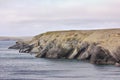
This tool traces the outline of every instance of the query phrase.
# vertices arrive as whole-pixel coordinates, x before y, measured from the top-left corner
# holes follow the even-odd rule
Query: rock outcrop
[[[30,45],[24,42],[20,41],[16,42],[16,44],[12,46],[11,46],[7,49],[19,49],[19,53],[27,53],[31,52],[32,48],[33,50],[33,45]]]
[[[11,46],[7,49],[20,49],[24,47],[25,45],[25,43],[21,41],[17,41],[19,42],[16,42],[16,44],[12,46]]]
[[[60,58],[71,59],[86,60],[90,62],[90,63],[97,64],[115,64],[116,66],[120,66],[120,29],[111,29],[107,30],[107,29],[105,30],[92,30],[74,31],[57,31],[44,33],[36,36],[30,41],[29,40],[29,44],[27,44],[27,47],[22,47],[21,49],[21,45],[16,47],[14,44],[13,48],[14,47],[18,49],[18,48],[24,52],[28,52],[36,53],[36,57],[45,58]],[[17,44],[18,46],[18,43]],[[27,51],[26,50],[27,48]]]

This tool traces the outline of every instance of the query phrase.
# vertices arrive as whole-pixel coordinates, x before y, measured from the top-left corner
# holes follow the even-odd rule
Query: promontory
[[[19,49],[19,52],[28,53],[35,53],[36,55],[36,57],[43,58],[55,58],[66,59],[70,59],[85,60],[91,62],[89,63],[98,64],[113,64],[117,66],[120,66],[120,29],[103,29],[99,30],[78,30],[62,31],[58,31],[48,32],[41,34],[38,35],[34,37],[33,38],[32,40],[23,42],[20,41],[16,42],[16,44],[8,48],[13,49]]]

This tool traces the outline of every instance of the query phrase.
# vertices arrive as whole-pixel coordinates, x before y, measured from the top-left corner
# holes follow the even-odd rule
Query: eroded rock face
[[[27,45],[25,46],[21,48],[20,47],[19,53],[30,53],[33,48],[33,45]]]
[[[112,60],[114,65],[115,59],[111,56],[110,56],[108,52],[105,52],[107,51],[101,48],[103,47],[99,46],[95,46],[97,47],[94,47],[91,53],[93,53],[91,56],[90,61],[91,63],[96,64],[109,64],[107,63],[108,61],[109,63],[110,59],[114,59]]]
[[[33,49],[33,45],[30,45],[25,43],[21,41],[17,41],[19,42],[16,42],[16,44],[12,46],[11,46],[7,49],[19,49],[19,52],[22,53],[28,53]]]
[[[33,39],[28,45],[24,46],[20,44],[16,43],[17,44],[11,47],[13,48],[20,49],[20,52],[36,53],[36,57],[43,58],[62,58],[71,59],[86,60],[90,62],[90,63],[97,64],[114,64],[117,66],[119,66],[120,62],[120,38],[119,33],[120,35],[120,30],[118,29],[119,30],[112,29],[114,30],[103,30],[85,31],[64,31],[48,32],[34,37]]]
[[[119,47],[118,46],[114,52],[113,50],[113,54],[117,62],[120,63],[120,46]]]
[[[40,46],[36,47],[31,48],[30,54],[31,53],[35,54],[33,53],[39,53],[40,52],[39,47]]]
[[[26,44],[23,42],[20,41],[16,42],[16,44],[12,46],[9,47],[9,49],[19,49],[25,46]]]
[[[65,45],[60,47],[59,45],[59,47],[52,44],[47,45],[39,54],[38,53],[36,57],[53,58],[59,58],[74,59],[84,60],[88,60],[91,62],[89,63],[98,64],[115,64],[116,61],[117,63],[116,59],[113,59],[115,58],[111,56],[109,51],[108,50],[103,48],[103,47],[97,45],[97,43],[92,43],[90,44],[86,42],[82,43],[80,46],[80,48],[73,47],[71,46],[70,48],[70,45],[66,44]]]

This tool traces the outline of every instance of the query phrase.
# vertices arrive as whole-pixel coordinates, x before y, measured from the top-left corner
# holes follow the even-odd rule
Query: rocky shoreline
[[[36,36],[30,41],[26,42],[16,42],[16,44],[8,48],[11,49],[19,49],[19,52],[22,53],[35,53],[36,55],[36,57],[43,58],[58,58],[71,59],[84,60],[88,60],[90,63],[95,64],[108,64],[113,65],[120,66],[120,29],[108,29],[104,30],[90,30],[66,31],[57,31],[44,33]]]

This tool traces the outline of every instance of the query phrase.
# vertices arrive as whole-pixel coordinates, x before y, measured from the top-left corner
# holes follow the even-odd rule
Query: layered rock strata
[[[36,36],[27,44],[26,43],[27,47],[22,47],[18,49],[23,50],[27,50],[27,52],[34,53],[36,53],[36,57],[45,58],[57,58],[74,59],[83,60],[87,60],[91,63],[96,64],[114,64],[118,66],[120,66],[119,63],[120,65],[120,29],[110,29],[108,30],[94,30],[72,31],[57,31],[44,33]],[[18,45],[17,43],[16,45]]]

